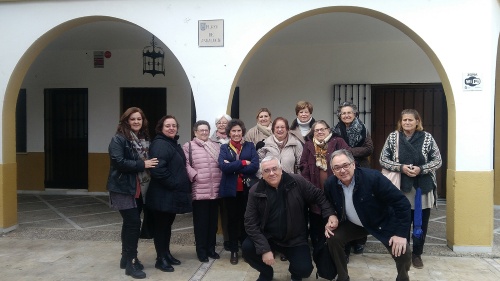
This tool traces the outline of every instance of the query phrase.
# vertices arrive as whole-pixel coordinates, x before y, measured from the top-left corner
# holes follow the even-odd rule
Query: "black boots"
[[[144,279],[146,276],[146,274],[142,271],[143,267],[138,261],[137,258],[132,258],[134,259],[127,259],[125,269],[125,274],[130,276],[136,279]],[[139,264],[142,268],[142,269],[139,268]]]
[[[127,259],[123,254],[120,261],[120,267],[121,269],[125,269],[127,264]],[[139,259],[136,256],[135,260],[135,264],[136,262],[137,266],[140,270],[144,270],[144,267]]]
[[[166,261],[172,265],[180,265],[181,263],[180,261],[175,258],[171,255],[170,251],[168,251],[165,255],[165,257]]]
[[[155,265],[155,269],[156,268],[164,272],[173,272],[174,270],[174,269],[170,263],[168,262],[164,256],[160,257],[157,257]]]

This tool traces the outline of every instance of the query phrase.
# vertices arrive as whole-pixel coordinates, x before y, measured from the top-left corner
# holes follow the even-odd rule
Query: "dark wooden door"
[[[44,94],[44,130],[45,152],[45,188],[88,189],[88,93],[87,89],[45,89]]]
[[[120,114],[130,107],[138,107],[142,109],[149,123],[148,127],[151,140],[156,135],[155,128],[158,121],[167,114],[166,112],[167,102],[166,104],[167,88],[122,88],[122,101],[121,112]]]
[[[376,85],[372,86],[372,135],[374,146],[373,161],[371,161],[373,168],[380,170],[379,157],[388,134],[396,129],[400,114],[403,109],[416,109],[420,114],[422,118],[424,130],[432,134],[438,145],[443,162],[442,167],[436,171],[437,179],[437,190],[439,198],[446,198],[446,180],[447,158],[447,110],[445,94],[441,84],[424,85]]]

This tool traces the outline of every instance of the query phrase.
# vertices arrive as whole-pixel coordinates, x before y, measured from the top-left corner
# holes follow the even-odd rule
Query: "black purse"
[[[319,242],[317,246],[313,250],[313,259],[316,265],[317,272],[316,273],[316,280],[320,277],[329,280],[333,280],[337,274],[337,270],[334,263],[329,251],[327,243],[325,240]]]

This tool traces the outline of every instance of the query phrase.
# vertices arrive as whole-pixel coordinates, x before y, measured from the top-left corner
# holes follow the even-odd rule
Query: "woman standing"
[[[304,148],[300,161],[301,172],[302,176],[318,188],[323,189],[324,182],[329,176],[333,175],[329,159],[332,152],[341,149],[348,149],[348,146],[344,140],[338,135],[331,132],[328,124],[323,120],[319,120],[312,125],[310,134]],[[324,233],[324,224],[319,206],[313,205],[309,209],[310,235],[313,247],[315,247],[319,241],[320,236]]]
[[[297,118],[293,120],[290,129],[290,133],[297,137],[303,145],[307,140],[307,136],[310,132],[312,124],[314,124],[315,120],[312,116],[313,110],[313,106],[310,102],[306,101],[299,101],[296,105],[295,110]]]
[[[300,163],[300,159],[302,155],[303,149],[302,145],[297,138],[289,133],[289,128],[288,121],[282,117],[277,117],[272,124],[272,129],[273,135],[272,135],[265,139],[263,148],[258,151],[259,159],[263,159],[267,156],[274,156],[280,160],[284,172],[289,173],[299,173],[298,167]]]
[[[219,192],[224,201],[225,210],[228,217],[228,221],[227,225],[229,240],[229,246],[231,253],[230,263],[234,265],[238,263],[238,241],[243,242],[246,237],[246,233],[244,227],[244,215],[246,207],[248,190],[244,183],[247,178],[254,177],[259,167],[259,159],[254,144],[243,140],[246,130],[244,123],[238,119],[234,119],[228,122],[226,133],[230,138],[230,142],[221,146],[218,162],[222,172],[222,177]]]
[[[126,110],[121,117],[119,123],[115,136],[112,138],[108,149],[111,163],[107,186],[109,193],[111,207],[120,211],[123,221],[121,233],[122,249],[122,257],[120,261],[120,268],[125,269],[125,274],[137,279],[145,278],[146,274],[142,271],[144,267],[137,258],[137,252],[141,223],[141,213],[147,189],[150,179],[147,169],[155,167],[158,163],[157,158],[148,159],[149,139],[148,122],[142,110],[136,107],[131,107]]]
[[[423,268],[423,263],[421,257],[427,231],[431,208],[436,205],[437,194],[436,193],[436,176],[435,172],[442,164],[441,156],[437,144],[430,133],[423,131],[422,120],[418,112],[413,109],[406,109],[401,112],[401,117],[398,123],[396,131],[389,134],[381,153],[380,159],[380,163],[383,168],[401,173],[401,184],[400,188],[410,202],[412,207],[411,216],[414,223],[415,207],[415,196],[417,187],[421,189],[421,198],[422,211],[422,236],[418,239],[413,239],[412,263],[415,268]],[[396,159],[396,147],[398,150],[399,163]],[[399,134],[399,141],[396,145],[397,134]],[[406,238],[410,240],[410,232]]]
[[[228,122],[232,119],[228,114],[223,114],[215,118],[216,129],[210,138],[214,142],[219,144],[219,146],[223,144],[227,144],[229,142],[229,138],[226,133],[226,129]],[[227,215],[225,212],[226,208],[224,206],[224,200],[219,200],[220,224],[222,230],[223,238],[224,242],[223,243],[225,251],[229,251],[229,241],[227,227]]]
[[[186,167],[190,181],[192,182],[193,218],[193,222],[196,245],[196,251],[198,259],[202,262],[209,262],[208,257],[215,259],[220,259],[219,254],[215,251],[217,226],[218,222],[218,204],[219,186],[221,178],[221,171],[218,164],[218,158],[220,150],[220,146],[209,139],[210,131],[210,126],[207,121],[201,120],[195,123],[193,129],[195,136],[193,140],[183,145],[183,149],[187,160]]]
[[[271,115],[270,111],[266,108],[261,108],[258,112],[256,117],[257,121],[257,125],[248,130],[248,131],[245,135],[245,140],[253,143],[257,146],[260,141],[263,146],[263,141],[268,137],[272,135],[271,124]]]
[[[373,152],[373,143],[370,134],[365,125],[358,117],[358,110],[357,106],[350,102],[344,102],[337,108],[337,115],[340,122],[334,127],[333,132],[341,136],[349,146],[350,150],[354,157],[357,165],[361,167],[369,168],[370,164],[368,158]]]
[[[369,157],[373,152],[373,143],[369,133],[366,127],[358,117],[358,109],[356,105],[350,102],[344,102],[337,108],[337,115],[340,122],[336,126],[333,130],[333,132],[340,135],[346,142],[349,146],[350,150],[354,157],[357,166],[361,167],[370,168]],[[352,245],[355,254],[359,254],[363,253],[367,238],[366,237],[361,239],[353,241],[346,245],[345,252],[348,260]]]
[[[215,118],[216,129],[210,138],[213,141],[220,144],[220,145],[225,144],[229,142],[229,138],[226,133],[226,128],[228,123],[231,119],[231,117],[230,116],[226,114],[222,114],[222,115]]]
[[[177,141],[179,137],[177,134],[179,126],[175,116],[168,115],[161,118],[157,124],[156,130],[157,135],[152,142],[150,148],[150,156],[158,158],[158,164],[151,172],[152,180],[148,190],[146,204],[149,209],[153,210],[154,218],[154,243],[157,255],[155,268],[165,272],[170,272],[174,271],[173,265],[181,265],[180,261],[173,257],[170,251],[171,227],[177,214],[187,213],[192,211],[191,200],[191,189],[186,167],[186,160],[184,152]]]

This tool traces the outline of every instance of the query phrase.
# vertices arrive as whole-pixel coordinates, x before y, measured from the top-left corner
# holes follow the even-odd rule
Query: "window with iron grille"
[[[359,119],[365,124],[369,131],[371,131],[371,84],[334,84],[334,93],[333,118],[332,127],[335,127],[339,120],[336,115],[338,107],[344,102],[350,102],[354,104],[358,107]]]

